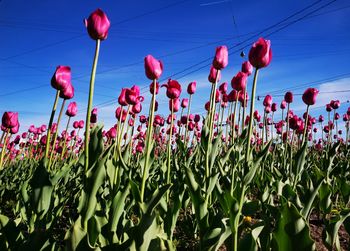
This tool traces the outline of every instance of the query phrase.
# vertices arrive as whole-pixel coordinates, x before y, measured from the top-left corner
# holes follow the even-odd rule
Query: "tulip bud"
[[[208,77],[209,82],[214,83],[217,81],[220,81],[221,77],[221,75],[220,71],[219,71],[212,66],[211,65],[210,72],[210,73]]]
[[[144,60],[144,64],[146,76],[151,80],[158,79],[161,75],[163,71],[163,65],[161,61],[156,59],[151,55],[147,55]]]
[[[330,106],[334,109],[338,109],[340,106],[340,101],[338,100],[333,100],[330,102]]]
[[[228,90],[228,86],[227,82],[222,83],[219,87],[219,91],[222,93],[220,94],[226,94],[227,90]]]
[[[277,104],[276,103],[272,103],[271,108],[272,112],[276,112],[277,110]]]
[[[284,100],[283,99],[280,105],[280,107],[283,111],[286,107],[287,105],[287,102]]]
[[[264,99],[263,104],[266,108],[266,106],[271,106],[272,102],[272,96],[270,95],[266,95]]]
[[[126,92],[127,88],[122,88],[121,92],[118,98],[118,103],[122,106],[127,106],[128,104],[128,102],[126,100]]]
[[[70,117],[72,117],[76,116],[77,112],[77,106],[76,102],[71,102],[68,106],[67,108],[66,115]]]
[[[2,117],[2,126],[8,129],[10,129],[16,127],[18,123],[18,113],[14,112],[5,112]]]
[[[216,53],[212,64],[215,69],[220,70],[226,67],[228,63],[228,50],[226,46],[220,46],[216,48]]]
[[[84,20],[85,25],[90,36],[93,40],[104,40],[106,39],[108,35],[108,31],[110,27],[110,22],[107,16],[101,9],[96,9],[89,17],[89,18]]]
[[[332,110],[332,106],[330,104],[326,104],[326,110],[327,112],[331,112]]]
[[[253,66],[251,65],[249,61],[245,61],[242,65],[241,70],[244,73],[248,75],[246,76],[250,76],[251,75],[253,70]]]
[[[181,103],[181,107],[184,108],[186,108],[188,105],[189,100],[187,98],[183,98],[185,99],[182,99]]]
[[[229,94],[228,97],[228,101],[231,102],[235,102],[237,100],[238,92],[236,90],[232,90]]]
[[[317,89],[313,88],[307,88],[302,97],[303,102],[307,105],[314,105],[316,102],[316,98],[319,92]]]
[[[154,84],[155,83],[151,82],[149,88],[151,94],[155,93],[154,92]],[[159,82],[156,82],[156,89],[155,94],[157,95],[159,91]]]
[[[66,88],[67,86],[71,84],[71,68],[68,66],[57,66],[57,67],[53,76],[51,80],[51,85],[54,89],[58,90],[62,90]]]
[[[249,55],[249,62],[250,62],[252,66],[259,69],[267,66],[270,64],[272,57],[271,43],[270,40],[266,40],[262,38],[259,38],[257,42],[255,42],[250,50]]]
[[[167,83],[168,84],[163,84],[162,87],[166,87],[167,89],[166,93],[167,97],[171,99],[175,99],[179,97],[181,93],[182,89],[181,86],[178,81],[169,79]]]
[[[68,100],[73,98],[74,96],[74,88],[72,84],[69,84],[62,89],[59,96],[63,99]]]
[[[97,122],[97,108],[93,108],[91,112],[90,123],[92,123],[93,124]]]
[[[292,92],[289,92],[289,91],[285,93],[284,100],[288,103],[292,103],[293,101],[293,96]]]
[[[196,82],[194,81],[190,83],[189,84],[187,88],[187,92],[189,95],[193,95],[196,91]]]
[[[232,88],[238,91],[241,91],[245,90],[247,82],[247,79],[248,75],[242,72],[238,72],[237,75],[232,78],[231,83]]]

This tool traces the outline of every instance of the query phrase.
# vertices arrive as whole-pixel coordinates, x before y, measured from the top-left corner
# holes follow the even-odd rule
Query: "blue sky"
[[[230,50],[229,65],[222,73],[222,81],[229,81],[240,69],[241,64],[247,57],[242,59],[239,54],[242,46],[247,55],[252,43],[260,36],[270,39],[272,44],[273,58],[270,66],[262,70],[258,82],[257,94],[261,95],[272,94],[275,102],[281,102],[283,93],[287,90],[291,90],[295,93],[301,93],[308,87],[320,88],[321,93],[317,103],[310,113],[315,116],[325,112],[322,106],[331,99],[338,98],[342,103],[350,99],[350,70],[348,65],[350,53],[350,3],[346,0],[296,1],[292,0],[250,1],[209,0],[135,1],[47,1],[1,0],[0,5],[0,27],[1,31],[0,48],[0,112],[9,111],[18,111],[21,125],[21,131],[26,130],[32,122],[37,125],[48,123],[55,92],[50,85],[50,79],[57,65],[69,65],[72,69],[73,84],[76,91],[74,99],[78,104],[79,115],[76,119],[84,119],[89,85],[89,80],[95,44],[89,37],[83,24],[83,19],[97,8],[103,8],[112,23],[108,39],[102,42],[96,80],[94,103],[99,110],[99,120],[109,127],[115,123],[114,112],[117,106],[116,100],[122,87],[130,87],[135,84],[142,86],[148,85],[150,81],[144,76],[143,59],[149,53],[163,61],[164,67],[162,80],[187,68],[188,70],[174,76],[183,86],[183,97],[187,97],[186,88],[190,81],[197,81],[198,90],[194,97],[193,112],[202,113],[204,104],[210,96],[210,85],[207,80],[209,66],[204,66],[211,62],[216,46],[225,45],[231,47],[242,44]],[[306,10],[270,30],[262,32],[266,27],[273,25],[313,3],[313,7]],[[157,98],[160,104],[160,113],[165,114],[169,111],[164,89]],[[299,95],[291,108],[301,113],[304,108]],[[148,111],[149,93],[145,92],[144,113]],[[350,104],[343,103],[339,112],[344,112]],[[194,65],[209,58],[211,59],[199,65]],[[253,79],[249,78],[249,89]],[[256,105],[261,108],[261,101]]]

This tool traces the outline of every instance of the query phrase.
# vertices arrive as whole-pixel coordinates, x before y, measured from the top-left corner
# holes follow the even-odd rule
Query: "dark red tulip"
[[[151,80],[158,79],[161,75],[163,71],[163,65],[161,61],[156,59],[151,55],[147,55],[144,59],[144,63],[145,71],[147,78]]]
[[[57,66],[56,70],[54,74],[51,79],[51,86],[55,89],[60,91],[64,89],[69,85],[71,84],[71,68],[68,66]]]
[[[136,103],[136,104],[132,106],[132,112],[135,114],[137,114],[141,112],[142,110],[142,106],[141,102],[140,102]]]
[[[270,40],[266,40],[262,38],[259,38],[257,42],[255,42],[249,52],[249,61],[251,65],[258,69],[261,68],[268,66],[270,64],[272,57],[271,43]]]
[[[89,17],[89,18],[84,20],[85,25],[87,29],[88,33],[93,40],[104,40],[106,39],[108,35],[108,31],[110,27],[110,22],[107,16],[101,9],[96,9]]]
[[[134,104],[138,103],[138,99],[140,94],[140,88],[137,86],[135,85],[130,88],[131,89],[127,88],[125,94],[125,98],[128,104],[131,105],[136,105]]]
[[[245,61],[242,65],[241,70],[244,73],[248,75],[246,76],[250,76],[251,75],[253,70],[253,66],[251,65],[249,61]]]
[[[11,134],[15,134],[18,133],[20,124],[19,123],[18,121],[17,123],[14,127],[10,128],[10,132]]]
[[[68,106],[66,111],[66,115],[70,117],[72,117],[76,116],[78,109],[77,111],[77,106],[76,102],[71,102]]]
[[[319,92],[316,88],[310,88],[306,89],[302,97],[303,102],[307,105],[314,105],[316,102],[316,98]]]
[[[162,87],[166,87],[167,89],[166,93],[167,97],[171,99],[175,99],[179,97],[182,91],[181,86],[178,81],[169,79],[167,83],[168,84],[163,84]]]
[[[214,83],[217,81],[220,81],[221,77],[221,74],[219,70],[219,73],[217,69],[216,69],[212,66],[211,65],[210,72],[210,73],[208,77],[209,82]]]
[[[331,112],[332,110],[332,106],[330,104],[326,104],[326,110],[327,112]]]
[[[217,103],[221,101],[220,91],[218,90],[216,90],[215,97],[215,103]]]
[[[263,104],[266,108],[266,106],[271,106],[272,104],[272,96],[270,95],[266,95],[264,99]]]
[[[232,78],[231,83],[232,88],[238,91],[241,91],[245,90],[247,82],[247,79],[248,75],[242,72],[238,72],[237,75]]]
[[[196,114],[194,117],[194,122],[198,123],[200,120],[200,115]]]
[[[321,115],[320,114],[318,121],[319,123],[320,121],[320,123],[324,121],[324,117]]]
[[[151,94],[153,94],[154,90],[154,84],[155,83],[151,82],[149,87],[151,87],[149,89]],[[159,82],[156,82],[156,90],[155,94],[157,95],[159,91]]]
[[[73,127],[74,129],[78,129],[79,127],[79,121],[74,121],[73,123]]]
[[[219,91],[223,94],[227,94],[226,93],[228,89],[228,86],[227,82],[222,83],[219,87]]]
[[[229,94],[228,97],[228,101],[231,102],[235,102],[237,98],[238,92],[236,90],[232,90]]]
[[[209,101],[205,103],[205,110],[208,111],[209,111],[210,107],[210,101]]]
[[[93,108],[91,112],[90,123],[96,123],[97,121],[97,108]]]
[[[333,100],[330,102],[330,106],[334,109],[338,109],[340,106],[340,101],[338,100]]]
[[[276,103],[272,103],[271,108],[272,112],[276,112],[277,110],[277,104]]]
[[[2,117],[2,126],[6,128],[6,129],[10,129],[16,127],[18,123],[18,113],[16,112],[5,112]]]
[[[216,48],[216,53],[212,64],[215,69],[220,70],[224,68],[228,65],[228,50],[226,46],[220,46]]]
[[[194,81],[190,83],[189,84],[187,88],[187,92],[189,95],[193,95],[196,91],[196,82]]]
[[[289,91],[285,93],[284,100],[288,103],[292,103],[293,101],[293,93]]]
[[[335,113],[334,115],[334,119],[337,120],[341,117],[340,116],[339,113]]]

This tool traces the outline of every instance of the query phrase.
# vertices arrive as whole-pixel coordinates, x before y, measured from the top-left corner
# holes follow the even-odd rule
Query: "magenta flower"
[[[268,66],[270,64],[272,57],[271,43],[270,40],[266,40],[262,38],[259,38],[257,42],[255,42],[249,52],[249,61],[251,65],[258,69],[261,68]]]
[[[89,17],[89,18],[84,20],[85,25],[90,36],[93,40],[104,40],[106,39],[108,35],[108,31],[110,27],[110,22],[107,16],[101,9],[96,9]]]
[[[144,64],[146,76],[151,80],[158,79],[161,75],[163,71],[163,65],[161,61],[156,59],[151,55],[147,55],[144,60]]]

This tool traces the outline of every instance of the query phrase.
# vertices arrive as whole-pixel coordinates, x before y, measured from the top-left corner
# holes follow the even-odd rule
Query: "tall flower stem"
[[[252,130],[253,120],[253,115],[255,103],[255,96],[257,80],[259,69],[257,68],[256,67],[254,75],[252,91],[251,98],[250,115],[248,131],[247,145],[247,149],[245,159],[245,160],[247,163],[248,159],[250,153],[251,141]]]
[[[171,182],[171,158],[172,140],[172,132],[173,128],[174,106],[174,101],[172,98],[171,103],[172,101],[171,108],[171,119],[169,136],[167,152],[167,184],[170,184]],[[167,202],[169,202],[169,189],[167,192]]]
[[[0,171],[3,167],[3,161],[6,150],[7,144],[6,145],[7,141],[7,140],[9,133],[10,129],[8,129],[5,134],[2,148],[1,152],[0,163]]]
[[[118,144],[118,149],[121,150],[121,143],[124,135],[125,125],[125,124],[129,123],[127,121],[130,110],[130,105],[128,105],[127,109],[127,113],[125,119],[125,120],[121,125],[121,130],[119,135]]]
[[[57,90],[55,99],[51,113],[50,119],[49,122],[47,135],[46,142],[45,153],[45,157],[47,158],[49,154],[50,145],[51,133],[51,129],[53,122],[54,117],[57,107],[57,105],[59,97],[60,92],[61,91]]]
[[[228,126],[232,124],[227,122],[230,121],[231,123],[230,118],[231,113],[232,115],[232,102],[229,103],[228,114],[227,118],[226,122],[227,120],[225,127],[226,127],[225,130],[226,130],[225,135],[225,145],[229,144],[228,143]]]
[[[49,165],[48,165],[50,168],[50,165],[53,155],[55,151],[54,150],[58,134],[60,121],[61,119],[64,108],[65,103],[66,99],[64,99],[62,103],[58,118],[57,123],[57,127],[55,133],[54,133],[52,149],[51,154],[49,160]]]
[[[187,115],[186,119],[186,123],[185,136],[184,140],[185,144],[185,146],[189,145],[187,143],[188,127],[188,123],[190,111],[191,109],[192,95],[190,95],[189,100]]]
[[[68,129],[71,117],[69,115],[66,127],[66,128],[65,132],[66,131],[64,143],[63,149],[61,154],[61,158],[65,157],[64,156],[67,144],[67,137]]]
[[[219,77],[220,70],[217,70],[216,79],[215,78],[215,83],[212,84],[212,93],[210,100],[210,105],[211,103],[209,115],[210,116],[209,121],[209,133],[208,148],[206,154],[206,163],[205,170],[206,178],[209,178],[210,174],[209,165],[209,154],[211,147],[213,135],[214,120],[215,112],[215,102],[216,90],[218,79],[218,75]]]
[[[89,94],[87,111],[86,115],[85,128],[85,145],[84,143],[85,151],[85,172],[87,172],[89,165],[89,144],[90,128],[90,124],[91,112],[93,101],[94,88],[96,71],[99,54],[100,46],[100,39],[97,39],[96,42],[95,52],[93,64],[91,73],[90,82]]]
[[[306,137],[307,128],[308,126],[307,127],[308,123],[308,119],[309,109],[309,105],[307,105],[306,115],[304,129],[303,134],[302,145],[304,144]]]
[[[247,103],[246,96],[246,87],[244,90],[243,103],[243,107],[242,122],[242,126],[241,124],[242,129],[241,129],[243,133],[243,131],[245,126],[246,110],[246,101]]]
[[[140,192],[141,202],[145,201],[144,200],[144,196],[146,180],[148,177],[149,170],[148,169],[149,165],[149,161],[151,150],[151,143],[153,139],[153,127],[154,115],[156,96],[156,85],[157,81],[155,78],[153,81],[153,88],[152,99],[150,107],[147,134],[146,140],[145,159],[142,175],[141,191]]]
[[[239,91],[237,94],[236,100],[234,106],[234,110],[233,114],[232,125],[231,129],[232,139],[231,138],[232,145],[234,144],[235,134],[235,129],[236,115],[237,107],[238,97]]]

